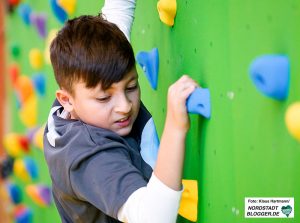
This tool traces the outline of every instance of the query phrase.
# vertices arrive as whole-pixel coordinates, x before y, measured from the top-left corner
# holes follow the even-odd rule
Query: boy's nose
[[[115,111],[119,113],[126,114],[130,112],[132,108],[132,104],[131,100],[128,99],[126,95],[122,95],[117,102],[115,107]]]

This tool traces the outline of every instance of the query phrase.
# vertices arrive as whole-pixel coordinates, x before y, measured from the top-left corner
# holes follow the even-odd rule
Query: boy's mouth
[[[115,122],[121,127],[126,127],[130,124],[131,120],[131,116],[129,116],[124,118],[123,118]]]

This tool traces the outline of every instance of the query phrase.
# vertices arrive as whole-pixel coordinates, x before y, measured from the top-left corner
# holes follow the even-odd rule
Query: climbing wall
[[[184,74],[188,74],[199,82],[200,86],[211,89],[211,118],[208,120],[197,115],[191,115],[191,127],[187,141],[184,175],[184,179],[194,179],[198,181],[199,191],[198,222],[206,223],[259,222],[271,223],[278,222],[299,222],[300,209],[297,204],[300,197],[299,163],[300,159],[300,143],[290,135],[285,124],[285,114],[290,105],[300,99],[300,42],[300,1],[267,0],[261,1],[246,0],[242,1],[233,0],[215,1],[178,0],[174,27],[169,27],[160,21],[156,7],[157,1],[138,1],[135,23],[133,29],[132,41],[136,52],[157,47],[159,51],[159,73],[157,91],[153,90],[141,74],[143,99],[151,111],[161,134],[166,112],[166,97],[168,86]],[[249,69],[254,58],[267,54],[283,54],[289,58],[290,66],[290,85],[288,98],[280,101],[265,96],[257,90],[250,78]],[[244,219],[244,197],[295,197],[295,219]],[[178,222],[190,222],[181,218]]]
[[[43,222],[47,223],[60,222],[60,218],[53,202],[49,197],[48,190],[51,185],[51,181],[42,151],[42,131],[55,96],[56,85],[52,69],[47,59],[46,53],[48,44],[53,32],[62,27],[62,22],[60,21],[62,14],[55,15],[52,9],[53,1],[24,0],[20,2],[18,6],[12,7],[6,13],[6,28],[5,32],[6,44],[7,67],[6,80],[6,89],[8,97],[7,122],[9,127],[5,136],[3,144],[8,154],[15,158],[13,170],[11,167],[11,163],[9,159],[2,163],[5,168],[5,173],[8,174],[12,171],[11,175],[5,179],[7,195],[10,196],[11,202],[7,204],[6,210],[13,220],[18,223],[34,223]],[[75,7],[75,11],[68,17],[72,17],[78,14],[97,14],[102,4],[95,1],[78,1]]]
[[[166,98],[168,87],[183,74],[190,74],[202,87],[210,89],[211,118],[207,119],[200,115],[190,114],[191,128],[187,137],[184,178],[198,181],[198,205],[197,222],[208,223],[225,222],[252,223],[298,222],[300,213],[298,202],[300,198],[300,142],[290,134],[285,123],[286,110],[295,102],[300,101],[300,30],[300,0],[268,0],[260,1],[246,0],[242,1],[232,0],[214,1],[178,0],[174,26],[168,26],[160,20],[157,8],[157,1],[146,1],[138,0],[134,25],[131,40],[136,54],[157,48],[159,55],[159,68],[157,86],[155,91],[151,86],[142,68],[138,66],[143,101],[151,112],[161,136],[166,112]],[[6,19],[6,29],[8,68],[16,63],[23,74],[31,79],[38,73],[43,74],[46,84],[45,93],[40,96],[35,88],[36,100],[36,121],[34,126],[42,126],[53,101],[56,87],[51,67],[45,60],[39,68],[33,68],[30,64],[29,54],[33,48],[39,49],[44,55],[48,35],[52,29],[58,29],[63,25],[54,15],[49,1],[28,0],[21,3],[27,3],[34,12],[46,14],[46,38],[41,37],[34,25],[26,25],[17,11],[8,13]],[[264,55],[283,55],[288,58],[290,81],[287,97],[283,100],[277,100],[266,96],[256,87],[251,79],[249,70],[254,59]],[[294,219],[244,219],[244,197],[295,197]],[[10,132],[28,135],[31,129],[20,117],[20,105],[8,69],[7,80],[7,91],[10,99],[9,110]],[[60,222],[53,203],[43,207],[33,202],[23,189],[24,196],[23,203],[33,211],[33,222]],[[40,174],[32,182],[50,185],[50,180],[42,153],[38,146],[31,143],[30,153],[25,155],[35,160]],[[79,0],[75,11],[70,17],[83,14],[97,14],[104,1],[91,0],[87,1]],[[29,184],[13,175],[9,181],[24,188]],[[178,223],[191,222],[179,216]],[[12,48],[19,48],[19,54],[12,54]]]

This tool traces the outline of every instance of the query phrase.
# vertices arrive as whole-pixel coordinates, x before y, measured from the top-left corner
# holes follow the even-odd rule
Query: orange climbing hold
[[[46,207],[50,205],[51,203],[51,188],[45,185],[39,184],[31,184],[26,186],[25,190],[28,195],[33,201],[35,203],[39,206],[42,207]]]
[[[34,88],[33,84],[31,80],[28,76],[24,75],[22,75],[18,77],[16,81],[15,88],[17,94],[20,100],[21,104],[24,104],[26,100],[27,100],[32,96],[34,95]]]
[[[177,5],[176,0],[159,0],[157,4],[157,8],[159,13],[159,16],[162,22],[169,26],[173,26],[174,24],[174,19],[176,15],[177,7]]]

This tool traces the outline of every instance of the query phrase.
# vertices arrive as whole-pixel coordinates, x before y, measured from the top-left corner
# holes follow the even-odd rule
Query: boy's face
[[[133,68],[120,82],[114,83],[105,91],[102,90],[101,85],[95,88],[86,88],[85,83],[80,82],[73,85],[74,95],[70,98],[70,102],[73,108],[71,112],[71,118],[80,120],[88,124],[99,127],[111,130],[121,136],[126,136],[131,132],[133,124],[138,114],[140,106],[140,90],[138,80],[138,76],[135,68]]]

